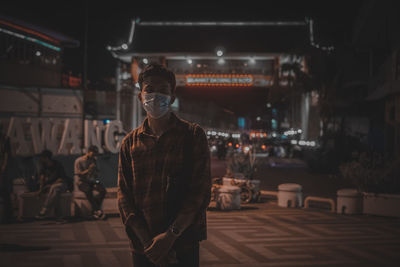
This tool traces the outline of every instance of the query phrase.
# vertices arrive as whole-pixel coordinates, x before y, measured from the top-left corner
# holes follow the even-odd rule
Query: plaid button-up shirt
[[[206,212],[210,199],[211,184],[210,165],[210,154],[207,138],[203,129],[199,125],[180,119],[171,111],[170,126],[160,137],[152,136],[147,117],[141,126],[129,133],[122,142],[119,157],[118,182],[118,205],[123,223],[127,225],[129,220],[142,220],[147,227],[152,237],[166,231],[171,224],[175,224],[183,230],[185,230],[176,243],[184,243],[206,239]],[[143,244],[138,244],[136,236],[130,236],[134,250],[141,250]],[[170,213],[171,207],[175,212]]]

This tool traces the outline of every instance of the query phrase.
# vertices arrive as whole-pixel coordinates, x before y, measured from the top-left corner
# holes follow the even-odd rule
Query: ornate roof
[[[129,55],[175,53],[181,54],[190,53],[206,53],[215,54],[216,48],[223,48],[226,54],[251,53],[255,54],[260,53],[286,53],[296,51],[301,51],[310,46],[310,28],[306,21],[294,22],[287,21],[263,22],[150,22],[132,21],[131,34],[128,42],[124,45],[120,47],[109,47],[116,57],[121,57]]]

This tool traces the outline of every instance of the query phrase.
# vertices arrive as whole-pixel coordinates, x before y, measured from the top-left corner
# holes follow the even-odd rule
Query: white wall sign
[[[104,126],[102,121],[93,121],[85,120],[85,148],[87,148],[92,145],[94,145],[99,149],[99,153],[103,153],[104,151],[102,147],[102,133],[104,129]]]
[[[34,118],[32,119],[27,119],[28,123],[30,120],[30,128],[34,154],[39,153],[45,149],[47,149],[55,153],[58,151],[58,145],[56,133],[56,125],[61,122],[54,119],[50,119]]]
[[[115,133],[119,133],[122,132],[122,122],[120,121],[112,121],[112,122],[106,125],[106,128],[104,136],[104,142],[105,146],[109,152],[114,153],[118,153],[121,144],[122,138],[115,138]]]
[[[72,154],[81,154],[86,152],[88,147],[92,145],[97,146],[100,153],[109,152],[114,153],[118,153],[123,137],[124,137],[122,123],[119,121],[112,121],[104,126],[102,121],[95,121],[85,120],[84,127],[84,136],[83,138],[84,146],[83,150],[81,147],[82,137],[81,124],[81,120],[77,119],[32,118],[13,118],[9,120],[7,134],[10,138],[11,144],[14,154],[19,155],[27,155],[38,154],[45,149],[51,150],[54,154],[61,154],[65,155]]]

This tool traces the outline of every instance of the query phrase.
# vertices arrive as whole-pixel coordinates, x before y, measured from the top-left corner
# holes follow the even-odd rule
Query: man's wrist
[[[127,227],[129,227],[134,234],[135,234],[142,244],[144,248],[152,244],[152,239],[150,236],[150,235],[147,230],[138,218],[135,218],[131,215],[129,215],[125,223]]]
[[[176,224],[172,224],[168,229],[168,234],[176,239],[179,238],[179,237],[182,233],[182,231]]]
[[[151,246],[153,242],[153,240],[151,239],[147,241],[145,241],[143,242],[143,246],[144,250],[145,250]]]

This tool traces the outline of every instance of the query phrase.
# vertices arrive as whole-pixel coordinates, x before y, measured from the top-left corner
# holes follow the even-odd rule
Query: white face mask
[[[165,94],[157,93],[148,93],[143,95],[143,107],[150,117],[157,119],[163,116],[168,112],[170,108],[170,104],[171,96]]]

